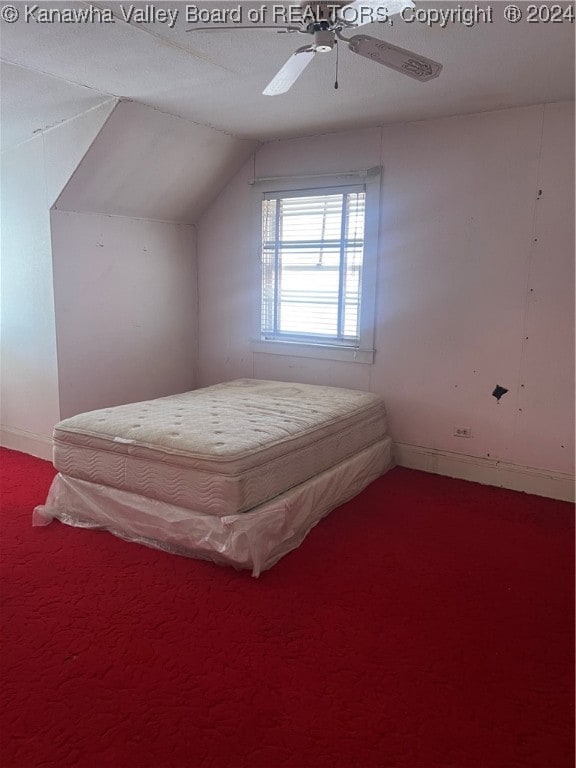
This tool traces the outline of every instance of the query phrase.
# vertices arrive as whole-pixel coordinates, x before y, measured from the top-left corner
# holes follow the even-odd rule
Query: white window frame
[[[252,340],[250,346],[253,352],[320,359],[344,361],[372,364],[374,359],[375,318],[381,175],[381,167],[361,171],[303,177],[256,179],[252,183],[254,190],[254,210],[255,247],[259,268],[258,299],[254,308]],[[360,300],[359,341],[358,345],[331,343],[305,343],[297,341],[263,339],[261,335],[262,285],[262,202],[264,195],[272,193],[332,191],[362,185],[365,191],[365,221],[364,246]]]

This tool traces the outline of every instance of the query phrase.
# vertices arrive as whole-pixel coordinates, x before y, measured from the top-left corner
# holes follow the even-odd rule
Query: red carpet
[[[298,549],[260,578],[123,542],[106,533],[73,529],[56,522],[46,528],[31,528],[32,507],[43,502],[54,471],[48,463],[3,449],[2,524],[2,768],[362,768],[563,768],[574,765],[573,720],[573,508],[568,504],[397,468],[320,523]]]

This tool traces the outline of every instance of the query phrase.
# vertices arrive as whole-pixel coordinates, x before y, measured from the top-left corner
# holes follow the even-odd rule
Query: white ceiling
[[[176,2],[137,3],[99,2],[92,5],[114,10],[116,23],[38,23],[25,17],[25,2],[14,2],[21,15],[16,23],[0,22],[3,144],[8,146],[28,138],[33,132],[66,119],[114,96],[134,100],[171,114],[242,137],[261,140],[320,133],[358,127],[574,99],[574,25],[569,23],[510,23],[504,19],[505,2],[416,2],[420,9],[493,8],[493,22],[468,27],[461,23],[449,23],[444,27],[406,22],[395,16],[393,25],[375,23],[360,30],[443,63],[441,77],[423,84],[353,54],[340,45],[339,89],[334,91],[336,53],[318,55],[289,94],[275,97],[261,96],[263,88],[296,48],[309,42],[309,38],[298,34],[279,34],[252,24],[249,30],[187,33],[186,6],[192,3]],[[177,9],[180,15],[173,30],[163,23],[137,24],[122,21],[122,7]],[[241,8],[244,23],[250,7],[261,7],[262,2],[215,2],[195,4],[213,9]],[[89,2],[40,3],[40,8],[87,8]],[[526,15],[527,2],[516,2]]]

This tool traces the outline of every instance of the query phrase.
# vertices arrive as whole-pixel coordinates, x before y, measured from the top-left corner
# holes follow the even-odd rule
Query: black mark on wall
[[[508,389],[499,385],[496,385],[495,389],[493,390],[492,394],[496,399],[499,403],[501,397],[508,392]]]

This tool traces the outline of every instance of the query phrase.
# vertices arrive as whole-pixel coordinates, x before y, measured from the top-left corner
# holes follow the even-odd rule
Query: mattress
[[[46,503],[33,511],[33,526],[46,526],[54,519],[75,527],[104,529],[128,541],[162,549],[171,553],[209,560],[221,565],[230,565],[238,569],[251,569],[255,578],[299,545],[311,529],[333,509],[352,498],[391,467],[391,439],[387,437],[360,452],[246,513],[220,517],[153,500],[142,495],[58,474],[53,482]],[[352,518],[351,524],[358,524],[357,518]]]
[[[248,379],[242,379],[178,395],[81,414],[60,422],[54,429],[54,466],[66,476],[134,493],[201,513],[222,516],[234,515],[254,508],[338,464],[386,437],[386,415],[383,401],[374,394],[339,388]]]

